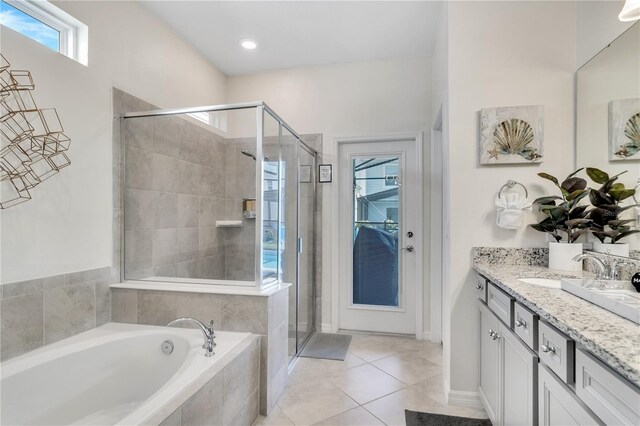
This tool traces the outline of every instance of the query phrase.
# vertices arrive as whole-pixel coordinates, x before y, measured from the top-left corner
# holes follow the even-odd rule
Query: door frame
[[[416,133],[396,133],[372,136],[342,137],[334,137],[336,166],[334,168],[334,181],[337,185],[332,188],[331,204],[336,207],[331,209],[331,223],[335,225],[331,227],[331,236],[332,246],[337,245],[340,238],[339,227],[339,213],[340,197],[339,184],[342,179],[350,178],[341,176],[338,165],[340,148],[343,145],[353,143],[377,143],[403,141],[409,141],[414,143],[416,151],[416,168],[418,176],[416,180],[417,189],[416,204],[421,209],[415,228],[415,235],[420,236],[414,245],[419,256],[416,256],[415,291],[416,306],[415,313],[415,333],[416,339],[423,340],[423,301],[424,287],[423,283],[424,267],[424,232],[423,221],[424,217],[423,194],[424,185],[423,180],[423,132]],[[339,301],[340,283],[339,276],[341,268],[341,261],[338,250],[332,250],[331,309],[331,332],[336,333],[339,329]]]

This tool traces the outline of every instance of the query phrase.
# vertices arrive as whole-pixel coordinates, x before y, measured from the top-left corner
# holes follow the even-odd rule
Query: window
[[[0,24],[20,33],[25,36],[81,63],[87,66],[88,60],[88,27],[70,15],[46,1],[24,0],[0,0]]]

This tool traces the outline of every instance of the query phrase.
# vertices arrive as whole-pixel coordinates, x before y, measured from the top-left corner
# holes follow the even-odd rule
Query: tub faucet
[[[186,322],[195,324],[203,333],[204,337],[204,341],[203,348],[206,350],[205,355],[206,357],[210,357],[214,355],[214,348],[216,347],[215,338],[215,333],[213,328],[214,322],[212,319],[208,325],[206,325],[198,320],[194,318],[188,317],[183,317],[174,320],[167,324],[167,327],[170,327],[176,324]]]
[[[596,274],[596,279],[602,279],[607,280],[612,279],[612,275],[610,270],[608,266],[601,259],[594,255],[589,253],[586,253],[575,256],[572,260],[575,261],[580,261],[586,259],[590,259],[594,261],[598,268],[598,272]]]

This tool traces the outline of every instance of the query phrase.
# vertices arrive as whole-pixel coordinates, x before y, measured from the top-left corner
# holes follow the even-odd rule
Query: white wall
[[[451,337],[445,352],[450,354],[450,367],[445,376],[450,375],[450,385],[453,390],[475,392],[478,384],[478,331],[476,298],[474,293],[471,251],[473,246],[507,246],[520,247],[545,246],[545,236],[529,228],[512,231],[495,227],[494,197],[507,179],[515,179],[528,187],[531,199],[552,190],[536,173],[543,171],[563,177],[572,171],[574,164],[574,82],[576,35],[575,4],[571,2],[450,2],[449,7],[449,128],[451,203],[451,258],[450,303],[445,308],[450,314]],[[479,110],[484,107],[511,106],[517,105],[544,105],[545,151],[543,164],[518,166],[480,166],[478,150]],[[535,218],[532,214],[527,222],[532,223]]]
[[[424,132],[426,145],[428,143],[431,113],[430,80],[431,64],[429,58],[410,58],[286,70],[228,78],[227,101],[232,103],[259,99],[265,101],[300,134],[323,133],[322,162],[337,164],[335,138],[346,136],[370,136],[401,132]],[[323,199],[322,236],[323,280],[322,287],[323,309],[322,316],[325,330],[331,323],[331,280],[335,278],[332,267],[332,259],[335,254],[330,248],[337,245],[331,240],[332,228],[337,226],[337,214],[332,203],[332,191],[337,188],[335,183],[323,185]],[[428,253],[423,254],[428,262]],[[427,216],[424,223],[428,223]]]
[[[112,242],[112,190],[111,141],[112,123],[111,87],[115,86],[161,107],[224,103],[226,77],[157,19],[136,2],[85,2],[73,1],[54,3],[89,26],[89,66],[85,67],[4,27],[1,31],[2,53],[16,69],[29,69],[36,83],[35,97],[39,107],[56,107],[66,132],[72,140],[70,152],[71,166],[31,191],[32,200],[2,212],[2,266],[1,282],[10,282],[107,266],[111,264]]]
[[[619,21],[618,16],[624,4],[624,0],[602,0],[598,1],[576,1],[577,38],[576,59],[577,67],[581,67],[601,50],[603,49],[617,37],[633,24],[633,22],[623,22]]]

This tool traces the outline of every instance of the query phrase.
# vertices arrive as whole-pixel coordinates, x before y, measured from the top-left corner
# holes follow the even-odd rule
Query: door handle
[[[408,252],[412,252],[414,251],[414,247],[411,245],[407,245],[407,247],[404,247],[400,249],[402,250],[406,250]]]

